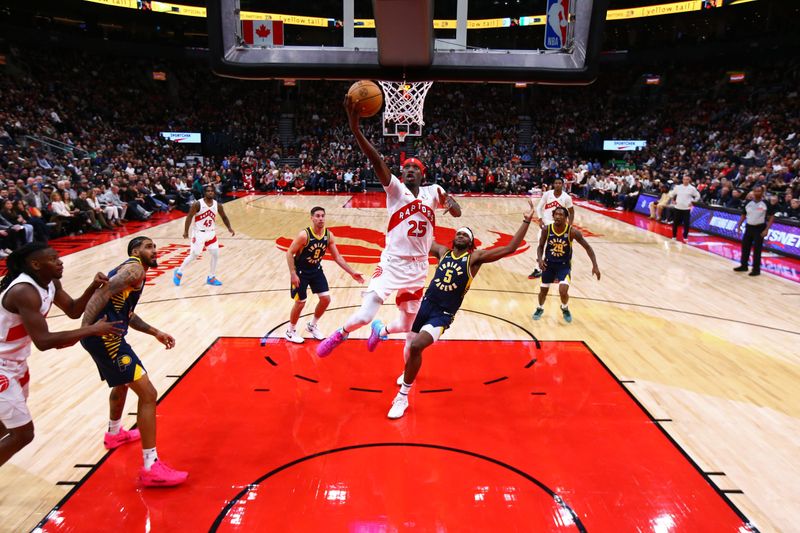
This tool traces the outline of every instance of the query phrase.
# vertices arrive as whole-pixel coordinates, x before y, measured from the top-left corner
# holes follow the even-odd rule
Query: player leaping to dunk
[[[384,340],[389,333],[409,332],[419,308],[428,269],[428,253],[433,242],[436,219],[435,208],[442,207],[455,218],[461,216],[461,209],[457,202],[438,185],[420,186],[425,172],[425,166],[417,158],[410,158],[403,162],[401,173],[404,183],[393,175],[380,155],[360,129],[358,112],[353,101],[347,96],[344,103],[350,127],[360,147],[370,161],[387,194],[387,208],[390,216],[386,236],[386,244],[362,302],[360,309],[350,316],[342,327],[335,331],[317,347],[317,356],[326,357],[354,331],[372,321],[385,300],[396,290],[396,304],[400,313],[394,321],[387,325],[378,320],[373,321],[367,348],[373,352],[380,340]],[[410,342],[407,338],[405,351],[409,350]]]

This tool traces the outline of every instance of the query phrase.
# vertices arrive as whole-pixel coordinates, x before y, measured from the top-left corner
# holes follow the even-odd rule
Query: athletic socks
[[[406,384],[404,381],[401,385],[399,393],[407,396],[410,391],[413,384]]]
[[[108,433],[114,435],[118,434],[122,427],[122,423],[121,418],[117,420],[109,420],[108,427]]]
[[[568,308],[568,304],[561,304],[561,309],[563,310],[567,310]]]
[[[312,316],[312,320],[311,318],[310,323],[312,326],[316,326],[318,320],[316,316]]]
[[[149,471],[152,466],[158,459],[156,447],[148,449],[143,449],[143,451],[144,469]]]
[[[385,337],[389,335],[388,329],[387,325],[384,325],[381,329],[379,333],[379,334],[381,337]]]

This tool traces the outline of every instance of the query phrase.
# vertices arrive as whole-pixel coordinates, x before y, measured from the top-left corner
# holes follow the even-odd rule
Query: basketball
[[[348,91],[348,95],[358,105],[356,107],[360,117],[364,118],[373,116],[380,110],[383,103],[383,96],[381,90],[378,85],[371,81],[367,80],[361,80],[354,83]]]

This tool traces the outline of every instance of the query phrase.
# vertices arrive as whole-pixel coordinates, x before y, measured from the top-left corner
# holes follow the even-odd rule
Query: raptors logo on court
[[[336,226],[327,228],[336,236],[337,246],[341,254],[349,263],[370,264],[377,264],[380,260],[380,256],[385,244],[385,236],[383,232],[371,229],[348,226]],[[435,230],[435,241],[445,246],[450,247],[455,236],[455,229],[437,226]],[[502,232],[490,231],[495,237],[493,244],[484,249],[492,249],[503,246],[510,242],[514,236]],[[292,237],[281,237],[276,240],[276,245],[281,251],[286,251],[292,243]],[[524,240],[519,248],[512,255],[518,255],[528,250],[531,246]],[[429,264],[434,265],[439,264],[435,258],[429,258]],[[476,237],[475,242],[476,248],[481,246],[481,240]],[[329,254],[322,259],[332,260]],[[374,276],[381,275],[376,272]]]

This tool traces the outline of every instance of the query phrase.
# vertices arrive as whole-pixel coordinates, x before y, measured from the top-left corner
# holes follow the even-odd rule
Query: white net
[[[433,82],[411,82],[379,81],[384,94],[383,131],[384,136],[397,136],[401,142],[407,136],[420,136],[423,124],[423,110],[425,98]]]

